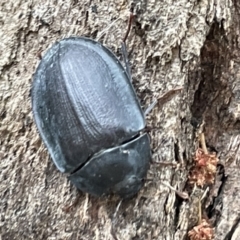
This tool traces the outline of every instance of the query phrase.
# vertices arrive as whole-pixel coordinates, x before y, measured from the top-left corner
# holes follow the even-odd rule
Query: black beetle
[[[146,175],[151,157],[150,141],[148,134],[143,131],[145,127],[145,118],[130,80],[124,68],[115,55],[108,49],[94,40],[82,37],[71,37],[56,43],[50,48],[42,59],[35,73],[32,88],[32,105],[35,122],[42,138],[55,164],[60,171],[68,173],[71,181],[79,190],[98,196],[114,193],[119,195],[123,198],[129,198],[138,192],[143,184],[143,180]]]

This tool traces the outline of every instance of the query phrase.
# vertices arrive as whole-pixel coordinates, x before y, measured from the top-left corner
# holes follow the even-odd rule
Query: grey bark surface
[[[181,92],[174,95],[163,104],[159,103],[147,117],[147,123],[151,130],[153,161],[144,187],[135,198],[122,203],[116,213],[119,202],[117,198],[96,198],[79,192],[70,184],[65,175],[58,172],[49,157],[36,129],[31,111],[30,92],[33,74],[39,61],[38,53],[47,49],[56,41],[69,36],[88,36],[100,41],[120,57],[120,43],[127,27],[130,2],[124,1],[73,1],[1,0],[0,7],[0,168],[0,235],[2,240],[13,239],[174,239],[187,239],[187,232],[198,223],[198,201],[207,187],[191,189],[188,184],[188,175],[193,162],[193,156],[198,145],[195,125],[204,122],[204,132],[209,150],[216,152],[220,161],[215,184],[211,185],[202,204],[203,214],[215,228],[215,240],[240,239],[240,161],[239,157],[240,129],[240,55],[239,51],[240,31],[240,3],[236,0],[217,0],[135,1],[136,19],[127,42],[134,86],[144,109],[156,98],[173,89],[182,88]],[[161,182],[168,183],[180,191],[186,191],[191,197],[187,200],[183,200]]]

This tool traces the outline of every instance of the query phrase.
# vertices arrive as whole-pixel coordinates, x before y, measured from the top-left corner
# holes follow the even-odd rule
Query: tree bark
[[[31,111],[30,92],[33,74],[39,61],[38,54],[44,54],[47,48],[56,41],[69,36],[86,36],[98,40],[111,49],[121,58],[120,49],[122,39],[126,30],[130,6],[130,2],[124,1],[71,0],[61,1],[50,0],[42,2],[34,0],[1,0],[0,7],[0,141],[0,193],[1,205],[0,232],[2,240],[13,239],[171,239],[177,240],[188,239],[188,232],[199,223],[200,213],[215,230],[215,240],[240,239],[240,162],[239,158],[240,128],[240,55],[239,51],[240,11],[240,3],[236,0],[201,0],[155,1],[134,0],[134,7],[136,15],[127,43],[132,73],[133,83],[144,109],[156,98],[160,99],[157,105],[147,117],[147,126],[151,129],[150,133],[153,153],[153,159],[144,187],[137,196],[130,200],[122,202],[118,209],[119,200],[115,197],[97,198],[79,192],[69,182],[65,175],[58,172],[49,157],[36,129]],[[189,182],[189,175],[194,164],[193,158],[198,147],[198,135],[200,127],[205,136],[208,151],[216,153],[219,160],[214,183],[200,187],[192,186]],[[190,198],[184,199],[168,188],[167,183],[179,191],[188,193]],[[169,96],[166,101],[161,101],[161,96],[174,89],[180,89]]]

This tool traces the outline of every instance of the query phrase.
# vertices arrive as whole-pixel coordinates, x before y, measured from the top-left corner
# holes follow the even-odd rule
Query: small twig
[[[158,102],[162,104],[160,105],[164,105],[164,103],[165,103],[171,99],[174,95],[183,89],[182,87],[178,87],[174,89],[172,89],[170,90],[159,97],[158,98]]]
[[[199,209],[199,217],[198,220],[199,218],[198,222],[199,226],[200,225],[202,221],[202,206],[201,202],[205,197],[208,191],[209,191],[209,187],[207,187],[207,188],[204,192],[202,196],[199,200],[199,207],[198,205]]]
[[[201,201],[199,198],[198,207],[198,215],[199,213],[198,220],[198,225],[200,225],[202,220],[202,206]]]
[[[144,112],[144,115],[147,116],[150,111],[155,107],[157,103],[157,99],[154,99],[152,103],[148,106]]]
[[[165,103],[171,99],[175,94],[182,90],[182,87],[180,87],[170,90],[159,97],[157,98],[159,99],[154,99],[152,103],[148,106],[144,112],[145,117],[158,103],[161,103],[161,105],[165,105],[163,104]]]
[[[200,200],[201,201],[205,198],[208,191],[209,191],[209,187],[207,187],[202,196]]]
[[[130,15],[128,23],[128,27],[125,35],[122,41],[125,43],[131,29],[133,19],[134,17],[133,10],[134,9],[130,10]]]
[[[116,218],[117,214],[122,203],[122,199],[118,204],[116,208],[115,212],[113,216],[113,220]]]
[[[200,133],[200,141],[202,149],[204,153],[204,154],[208,154],[208,151],[206,145],[204,133]]]
[[[177,168],[182,164],[170,162],[157,162],[153,161],[152,164],[163,167],[168,167],[169,166],[175,169],[176,168]]]
[[[185,200],[189,199],[189,197],[188,193],[179,191],[177,190],[167,183],[163,182],[161,182],[161,183],[169,188],[173,191],[180,197]]]

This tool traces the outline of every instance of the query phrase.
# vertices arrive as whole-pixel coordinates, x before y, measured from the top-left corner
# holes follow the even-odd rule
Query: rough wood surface
[[[111,49],[120,57],[120,42],[126,29],[129,12],[130,2],[126,1],[49,0],[45,1],[29,0],[1,0],[0,5],[0,166],[0,235],[2,240],[13,239],[168,239],[186,239],[188,231],[198,223],[198,203],[206,187],[210,189],[202,203],[203,216],[215,227],[215,240],[240,239],[240,164],[239,160],[240,100],[240,55],[239,51],[240,11],[240,3],[236,0],[184,0],[174,1],[135,0],[136,19],[127,42],[133,77],[133,83],[144,108],[150,104],[153,98],[157,98],[172,89],[181,87],[182,91],[175,94],[163,104],[159,103],[146,119],[151,130],[153,162],[148,173],[146,184],[137,197],[122,203],[116,213],[119,200],[113,197],[98,199],[78,192],[56,168],[51,161],[38,135],[31,112],[30,91],[33,74],[39,61],[37,56],[57,40],[74,35],[83,35],[99,40]],[[205,121],[203,130],[209,151],[216,152],[220,160],[215,185],[200,188],[190,188],[188,182],[188,177],[197,145],[197,137],[196,126]],[[183,200],[161,182],[168,183],[180,191],[186,191],[191,197],[187,200]]]

